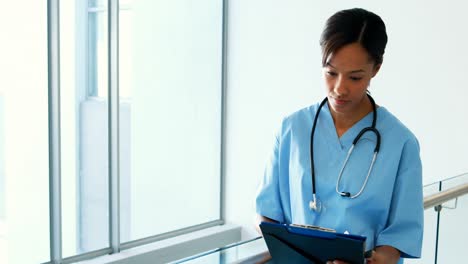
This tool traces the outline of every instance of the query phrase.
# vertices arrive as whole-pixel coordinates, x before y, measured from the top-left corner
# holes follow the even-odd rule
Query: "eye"
[[[354,81],[359,81],[363,78],[361,77],[359,77],[351,76],[350,79]]]
[[[329,76],[333,77],[337,76],[337,73],[332,71],[328,71],[325,73]]]

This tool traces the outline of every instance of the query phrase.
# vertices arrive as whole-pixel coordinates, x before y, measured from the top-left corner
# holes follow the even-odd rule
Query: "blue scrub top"
[[[381,147],[367,184],[361,195],[353,199],[343,197],[336,193],[335,188],[339,173],[353,140],[362,129],[372,125],[372,112],[359,121],[339,138],[336,131],[332,117],[327,104],[321,109],[314,137],[314,161],[316,177],[316,195],[322,206],[321,212],[317,213],[309,208],[309,203],[312,199],[312,186],[310,160],[310,137],[313,120],[319,105],[317,104],[300,110],[285,118],[276,136],[274,148],[266,167],[256,198],[256,210],[258,214],[284,223],[308,224],[332,228],[338,232],[362,235],[366,237],[366,251],[381,245],[389,245],[401,251],[401,256],[411,258],[420,257],[422,244],[423,226],[423,210],[422,172],[418,141],[412,133],[394,116],[383,107],[377,108],[377,128],[381,135]],[[358,193],[363,184],[372,159],[376,141],[375,134],[367,132],[356,145],[341,178],[339,190],[349,192],[353,195]]]

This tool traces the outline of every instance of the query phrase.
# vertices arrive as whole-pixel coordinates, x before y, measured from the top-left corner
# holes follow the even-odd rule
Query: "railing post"
[[[438,256],[438,245],[439,237],[440,219],[440,212],[442,208],[442,205],[437,205],[435,208],[436,213],[437,211],[437,218],[436,233],[435,250],[435,252],[434,263],[437,264]],[[439,192],[442,191],[442,181],[440,181],[439,184]]]

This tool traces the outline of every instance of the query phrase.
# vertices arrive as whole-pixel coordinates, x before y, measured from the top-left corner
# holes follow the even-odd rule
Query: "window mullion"
[[[47,4],[48,38],[48,87],[49,93],[48,97],[49,137],[49,187],[50,233],[50,253],[51,263],[57,264],[61,262],[62,258],[62,233],[61,210],[61,166],[60,123],[60,64],[59,11],[59,0],[48,0]]]
[[[109,157],[109,207],[110,211],[109,228],[109,235],[110,245],[114,254],[120,251],[120,215],[119,206],[120,196],[119,192],[120,188],[119,179],[119,91],[118,76],[119,72],[118,43],[118,33],[119,11],[118,0],[108,0],[108,74],[108,83],[109,87],[108,94],[108,113]]]

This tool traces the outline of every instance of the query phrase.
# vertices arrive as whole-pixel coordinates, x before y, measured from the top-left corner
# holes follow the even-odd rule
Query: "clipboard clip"
[[[290,226],[296,227],[309,229],[322,231],[336,233],[336,230],[329,228],[312,225],[298,224],[290,224]]]

